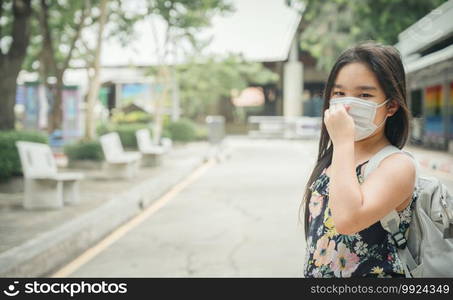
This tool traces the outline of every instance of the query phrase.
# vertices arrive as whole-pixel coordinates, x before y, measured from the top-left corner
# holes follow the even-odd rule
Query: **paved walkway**
[[[421,167],[428,169],[434,170],[444,174],[445,175],[453,177],[453,154],[448,152],[427,149],[425,148],[413,146],[406,146],[405,149],[414,153],[416,157],[419,162]]]
[[[159,209],[88,261],[78,265],[65,276],[80,277],[232,277],[301,277],[304,252],[303,229],[298,220],[298,209],[308,176],[313,167],[317,149],[317,141],[255,140],[237,136],[226,139],[232,158],[210,166],[199,178],[171,197],[164,207]],[[143,169],[136,180],[102,180],[100,172],[89,172],[89,179],[82,182],[82,202],[76,206],[69,206],[57,211],[26,211],[21,208],[22,194],[0,194],[0,265],[10,257],[18,257],[14,249],[20,249],[24,244],[50,234],[54,230],[94,211],[104,214],[120,209],[113,217],[123,214],[133,215],[140,212],[135,199],[118,199],[117,203],[131,201],[131,211],[121,210],[123,206],[111,207],[105,210],[99,209],[113,197],[117,197],[137,186],[147,186],[146,190],[155,191],[161,186],[171,186],[189,174],[208,148],[206,141],[175,149],[164,161],[165,168]],[[437,176],[453,192],[453,177],[449,173],[422,166],[422,175]],[[434,160],[449,161],[449,154],[408,147],[419,158],[428,157]],[[162,188],[159,193],[153,192],[147,195],[152,205],[162,194]],[[39,263],[43,270],[52,256],[46,255]],[[106,224],[95,225],[88,236]],[[54,249],[61,254],[61,249],[70,249],[56,245]],[[80,237],[76,236],[72,240],[82,245]],[[34,264],[29,264],[27,268],[34,269]]]
[[[297,213],[304,185],[313,166],[317,145],[315,141],[249,140],[242,138],[235,138],[228,140],[232,150],[232,158],[207,170],[197,181],[185,189],[160,210],[140,224],[84,265],[80,265],[76,271],[69,275],[73,277],[123,276],[138,277],[250,277],[301,277],[304,252],[302,227],[297,220]],[[448,177],[443,181],[453,188],[453,178]],[[430,170],[422,169],[423,175],[432,175]],[[409,149],[417,155],[421,154],[415,149]]]
[[[162,208],[93,259],[73,273],[72,277],[114,277],[118,276],[135,277],[243,277],[302,277],[303,243],[302,227],[298,222],[298,209],[304,186],[311,164],[307,157],[312,157],[313,151],[312,142],[278,141],[235,139],[229,141],[232,157],[227,160],[210,168],[196,181],[185,189]]]
[[[140,212],[143,205],[161,195],[186,176],[202,163],[204,155],[208,152],[210,145],[206,142],[197,142],[184,145],[175,145],[172,151],[164,157],[162,165],[158,167],[148,168],[142,168],[137,177],[129,180],[107,179],[103,171],[89,170],[82,170],[87,178],[81,182],[81,201],[78,205],[65,206],[61,209],[55,210],[23,210],[22,205],[23,193],[0,193],[0,276],[38,276],[56,264],[66,260],[85,247],[126,220]]]

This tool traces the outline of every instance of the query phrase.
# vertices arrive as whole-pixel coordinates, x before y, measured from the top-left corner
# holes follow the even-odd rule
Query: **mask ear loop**
[[[385,119],[375,128],[377,129],[381,127],[385,122],[386,121],[388,116],[385,116]]]
[[[379,128],[384,124],[388,117],[388,113],[385,117],[385,119],[375,128],[377,129]],[[377,106],[381,106],[388,102],[390,99],[388,99],[379,105]]]

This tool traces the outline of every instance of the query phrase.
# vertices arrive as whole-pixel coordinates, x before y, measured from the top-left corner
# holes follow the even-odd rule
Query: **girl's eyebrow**
[[[358,86],[354,88],[357,90],[377,90],[377,88],[373,86],[368,86],[364,85],[366,86]],[[339,89],[343,88],[343,86],[339,84],[334,84],[334,88],[341,88]]]

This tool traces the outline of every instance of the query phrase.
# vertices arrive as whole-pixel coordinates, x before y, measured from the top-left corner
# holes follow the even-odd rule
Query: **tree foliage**
[[[261,85],[278,81],[278,75],[267,69],[260,63],[247,63],[239,56],[231,55],[225,58],[219,58],[214,56],[202,58],[194,58],[186,64],[177,66],[176,71],[181,93],[181,105],[185,115],[190,118],[198,118],[208,113],[207,109],[213,105],[220,101],[229,101],[233,90],[241,90],[250,85]]]
[[[162,86],[163,90],[157,97],[155,104],[155,121],[153,131],[153,138],[155,143],[159,142],[163,126],[163,115],[161,110],[165,101],[169,98],[170,88],[174,96],[177,88],[174,67],[167,63],[167,58],[173,46],[173,50],[178,47],[182,41],[186,40],[190,42],[194,49],[200,49],[200,44],[196,34],[202,28],[210,25],[211,20],[214,15],[227,13],[233,10],[233,7],[228,0],[152,0],[148,2],[148,13],[151,17],[158,16],[163,20],[166,26],[163,44],[158,39],[153,22],[153,32],[154,42],[157,46],[154,52],[161,64],[157,68],[154,73],[157,84]],[[205,43],[201,40],[201,44]]]
[[[318,68],[328,71],[339,54],[345,49],[361,41],[370,40],[392,45],[398,42],[398,34],[446,1],[443,0],[336,0],[289,0],[290,5],[295,6],[302,1],[304,8],[301,27],[301,48],[310,52],[318,61]]]
[[[56,83],[55,94],[50,98],[51,107],[50,130],[60,127],[62,119],[61,109],[63,82],[64,73],[75,60],[79,66],[91,67],[94,61],[96,45],[90,45],[89,39],[83,38],[83,28],[94,26],[99,22],[100,14],[100,0],[80,0],[76,1],[66,0],[5,0],[0,2],[0,33],[2,64],[6,68],[1,72],[7,72],[6,63],[12,64],[11,57],[3,54],[9,53],[15,56],[23,52],[16,71],[11,74],[12,78],[8,83],[8,93],[1,91],[5,88],[0,87],[1,94],[9,94],[8,107],[6,115],[14,116],[13,109],[15,98],[15,81],[21,66],[30,71],[38,72],[41,81],[50,87],[49,82]],[[167,32],[164,45],[164,56],[169,52],[167,46],[171,43],[176,44],[180,39],[187,38],[194,46],[198,41],[195,35],[201,28],[209,25],[212,17],[216,14],[233,10],[231,4],[226,0],[159,0],[141,1],[144,6],[145,10],[126,9],[126,5],[133,6],[139,2],[120,0],[109,0],[109,24],[106,34],[108,38],[117,38],[126,46],[129,41],[134,38],[134,26],[137,21],[149,16],[156,16],[164,20],[167,25]],[[14,128],[14,120],[8,120],[7,128]],[[21,31],[16,30],[15,24],[19,21],[22,27]],[[23,51],[14,46],[20,41]],[[28,10],[21,14],[22,8],[28,6]],[[29,36],[31,43],[28,47]]]

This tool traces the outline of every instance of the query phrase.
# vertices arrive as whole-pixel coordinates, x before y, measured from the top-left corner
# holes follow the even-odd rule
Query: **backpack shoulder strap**
[[[392,210],[391,212],[380,220],[382,226],[385,230],[391,234],[396,244],[398,252],[400,258],[403,262],[404,267],[406,276],[409,277],[411,276],[410,271],[417,266],[413,258],[406,245],[406,239],[404,235],[400,232],[399,228],[400,222],[400,218],[396,210]],[[417,162],[414,157],[410,152],[400,149],[392,145],[387,145],[375,154],[370,160],[365,169],[364,178],[366,178],[373,170],[377,168],[381,161],[387,157],[392,154],[401,152],[411,157],[414,163],[416,170],[416,187],[418,182],[418,166]]]
[[[381,161],[390,155],[394,153],[401,152],[402,150],[393,145],[387,145],[376,153],[369,161],[368,164],[366,164],[364,172],[364,178],[366,178],[373,170],[377,168]]]
[[[415,184],[416,189],[418,187],[419,177],[419,168],[420,168],[419,164],[417,160],[411,152],[405,150],[401,150],[402,152],[403,153],[409,156],[412,160],[414,162],[416,175]]]
[[[365,179],[373,170],[377,168],[381,161],[387,157],[392,154],[401,152],[400,149],[392,145],[387,145],[376,153],[369,161],[365,168],[364,175]],[[392,235],[397,233],[399,230],[400,219],[398,214],[397,214],[396,210],[392,210],[388,215],[381,219],[381,223],[384,229],[391,233]]]
[[[409,156],[412,160],[414,164],[415,168],[416,175],[415,178],[415,187],[418,187],[419,169],[419,165],[413,154],[410,152],[405,150],[401,150],[395,146],[391,145],[387,145],[376,153],[369,161],[367,165],[365,167],[364,174],[364,178],[366,178],[373,170],[377,168],[381,161],[390,155],[394,153],[399,153],[397,152],[403,153]]]

